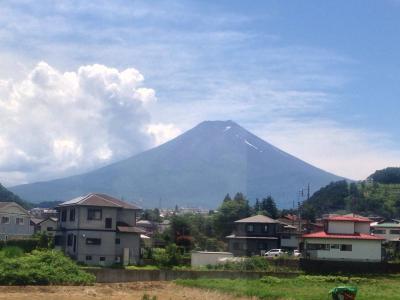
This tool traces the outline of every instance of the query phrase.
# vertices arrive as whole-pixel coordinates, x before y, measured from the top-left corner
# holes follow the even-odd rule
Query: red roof
[[[369,223],[374,222],[368,218],[360,216],[349,216],[344,215],[340,216],[331,216],[323,220],[332,221],[339,221],[356,222],[365,222]]]
[[[303,238],[318,238],[339,239],[348,239],[369,240],[384,240],[384,238],[383,238],[369,234],[362,233],[348,234],[333,234],[327,233],[324,231],[319,231],[321,232],[316,232],[302,235]]]

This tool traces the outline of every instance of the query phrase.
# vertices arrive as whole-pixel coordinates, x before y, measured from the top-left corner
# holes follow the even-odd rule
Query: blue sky
[[[232,1],[39,1],[4,1],[0,9],[0,87],[0,115],[3,121],[3,132],[0,136],[0,181],[9,185],[58,177],[83,172],[139,152],[167,140],[205,120],[232,119],[264,139],[290,153],[331,172],[354,179],[362,179],[378,168],[400,165],[400,152],[398,115],[400,88],[398,83],[400,76],[400,2],[395,0],[379,1]],[[121,74],[125,69],[135,69],[144,77],[143,81],[131,72],[129,81],[139,96],[133,98],[128,111],[121,103],[130,98],[124,92],[118,93],[115,105],[109,105],[109,85],[104,86],[104,75],[111,81],[118,77],[117,91],[129,88],[124,84],[118,85],[127,73]],[[99,118],[88,126],[83,119],[74,119],[78,114],[115,116],[106,122]],[[72,93],[72,102],[65,106],[56,105],[77,85],[84,86]],[[116,118],[127,127],[119,131],[114,126]],[[88,103],[80,99],[94,99],[97,94],[100,102]],[[56,78],[57,84],[48,86],[48,78]],[[95,128],[101,128],[94,139],[91,134]],[[94,81],[91,73],[102,79]],[[93,67],[97,63],[105,68]]]

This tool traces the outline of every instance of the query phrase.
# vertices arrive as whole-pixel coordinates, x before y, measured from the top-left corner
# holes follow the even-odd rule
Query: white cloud
[[[144,78],[140,72],[132,68],[121,71],[101,65],[88,65],[79,67],[77,71],[64,73],[41,61],[24,79],[18,81],[0,80],[0,182],[10,184],[62,176],[84,171],[112,161],[120,159],[141,151],[168,137],[178,130],[171,125],[158,124],[152,132],[147,132],[150,122],[150,115],[146,106],[156,101],[154,90],[142,86]]]
[[[377,132],[366,131],[361,129],[346,127],[333,121],[316,119],[304,121],[289,119],[280,119],[258,129],[256,133],[272,144],[287,152],[327,171],[352,179],[360,180],[365,178],[376,170],[391,166],[400,166],[400,151],[395,149],[391,143],[391,137]]]
[[[150,124],[147,129],[147,132],[152,135],[155,139],[156,141],[156,145],[159,145],[168,141],[174,138],[182,133],[181,129],[180,129],[173,124],[169,123],[171,124],[155,123],[157,124]]]

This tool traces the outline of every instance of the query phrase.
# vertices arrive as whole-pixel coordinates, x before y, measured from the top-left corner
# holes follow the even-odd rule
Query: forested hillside
[[[0,184],[0,202],[15,202],[19,204],[25,208],[30,208],[31,205],[27,202],[23,200],[18,196],[13,193]]]
[[[393,218],[400,218],[400,185],[397,180],[398,168],[390,168],[378,171],[369,177],[369,180],[356,183],[349,183],[343,180],[331,183],[317,191],[309,200],[305,201],[302,207],[303,216],[312,219],[325,213],[343,212],[343,211],[366,215],[375,215]]]

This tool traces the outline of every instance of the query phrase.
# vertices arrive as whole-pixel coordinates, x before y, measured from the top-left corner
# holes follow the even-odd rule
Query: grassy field
[[[296,278],[287,278],[266,277],[260,280],[248,280],[236,279],[236,280],[222,279],[177,280],[176,284],[188,287],[194,287],[211,290],[215,290],[236,296],[241,296],[256,297],[260,299],[289,300],[313,300],[332,299],[328,295],[329,290],[337,286],[350,285],[358,287],[357,300],[387,300],[400,299],[400,294],[399,290],[400,284],[400,276],[390,276],[378,278],[358,278],[354,277],[350,280],[344,277],[330,276],[300,276]]]

